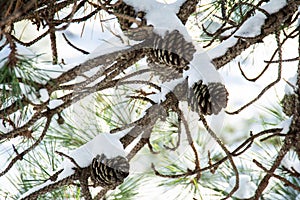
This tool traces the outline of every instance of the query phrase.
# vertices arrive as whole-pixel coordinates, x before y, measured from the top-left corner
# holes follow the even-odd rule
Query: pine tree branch
[[[279,29],[282,25],[289,26],[291,21],[289,21],[292,16],[297,12],[299,1],[292,0],[288,2],[286,6],[285,6],[277,12],[272,14],[271,13],[269,17],[267,17],[261,30],[261,34],[252,38],[238,38],[237,43],[232,46],[228,48],[224,54],[218,57],[214,58],[213,58],[212,62],[218,69],[222,67],[228,63],[239,55],[246,49],[252,45],[262,41],[262,39],[271,34],[275,32],[274,31]],[[214,48],[218,48],[218,45],[217,47]]]
[[[45,124],[42,132],[38,139],[35,141],[33,145],[32,145],[28,148],[22,152],[21,153],[17,153],[17,156],[13,158],[6,168],[1,172],[0,173],[0,177],[6,174],[13,166],[18,160],[22,160],[25,155],[27,154],[40,144],[43,139],[45,136],[47,132],[50,125],[51,119],[52,119],[52,115],[49,115],[46,120],[46,122]]]
[[[284,184],[285,185],[294,189],[298,191],[300,191],[300,187],[292,183],[285,178],[271,172],[260,163],[254,159],[253,162],[260,168],[265,172],[269,174],[273,177],[283,182]]]
[[[64,73],[57,78],[49,81],[45,86],[50,94],[56,90],[60,89],[60,85],[74,79],[78,76],[91,69],[103,64],[105,70],[94,76],[86,82],[78,85],[80,90],[71,95],[66,95],[64,104],[52,110],[46,110],[46,104],[41,108],[27,124],[12,132],[7,135],[2,135],[0,139],[5,139],[15,137],[25,131],[39,119],[45,116],[53,115],[58,112],[73,104],[79,100],[94,92],[113,87],[117,84],[117,80],[112,80],[116,77],[121,74],[123,70],[127,68],[145,56],[143,49],[146,44],[140,46],[136,45],[133,49],[116,52],[100,56],[89,60]],[[217,68],[220,68],[237,56],[247,48],[261,40],[268,35],[273,33],[283,24],[290,25],[289,18],[296,12],[299,1],[290,1],[286,6],[277,12],[268,16],[263,27],[260,35],[253,38],[238,38],[238,42],[227,50],[225,54],[217,58],[214,58],[213,61]],[[167,95],[166,100],[159,105],[163,106],[158,108],[155,104],[147,110],[146,115],[134,123],[135,126],[130,133],[123,137],[121,141],[125,147],[127,146],[141,134],[145,132],[148,138],[150,136],[152,129],[158,119],[162,116],[161,112],[161,107],[165,111],[175,106],[177,101],[173,99],[170,95]],[[300,123],[299,118],[294,117],[290,131],[294,136],[287,136],[283,147],[268,174],[264,178],[260,185],[255,198],[260,197],[274,171],[278,166],[283,157],[291,147],[290,141],[299,141],[299,130],[296,125]],[[80,180],[83,174],[87,177],[81,181],[85,184],[89,174],[89,169],[77,169],[73,175],[46,187],[40,190],[23,199],[36,199],[39,195],[44,194],[54,189],[64,185],[70,184],[75,180]],[[181,6],[178,16],[184,24],[193,11],[194,12],[198,1],[192,0],[188,0]],[[230,154],[226,147],[221,145],[226,152],[227,156],[223,161],[229,159],[235,172],[237,171],[232,160],[232,156],[238,156],[251,146],[251,144],[245,143],[244,145],[248,144],[245,149],[239,152],[234,152]],[[137,146],[132,151],[128,157],[131,158],[148,142],[144,137]],[[93,82],[101,76],[107,76],[104,80],[92,87],[87,87],[88,84]],[[193,173],[199,172],[219,165],[215,164],[203,169],[196,169]],[[118,61],[117,65],[112,63]],[[235,191],[233,189],[229,196]],[[11,113],[17,110],[12,109]],[[294,143],[295,148],[299,147]],[[122,59],[125,55],[126,59]],[[300,107],[298,100],[298,108]],[[300,113],[296,113],[298,117]],[[238,179],[238,174],[235,175]],[[239,181],[236,181],[237,186]],[[87,193],[87,198],[90,198]],[[124,64],[125,60],[127,64]]]
[[[255,192],[255,195],[251,198],[249,199],[253,200],[257,200],[261,198],[264,191],[268,185],[269,184],[269,180],[273,175],[275,171],[279,166],[280,165],[282,160],[286,154],[290,149],[292,146],[292,139],[291,135],[287,135],[287,136],[284,141],[284,143],[277,155],[276,159],[274,161],[272,167],[266,172],[268,172],[263,178],[259,184]]]
[[[186,24],[187,21],[190,16],[196,11],[197,5],[200,1],[198,0],[186,0],[181,6],[179,12],[177,14],[178,18],[180,19],[183,24]]]

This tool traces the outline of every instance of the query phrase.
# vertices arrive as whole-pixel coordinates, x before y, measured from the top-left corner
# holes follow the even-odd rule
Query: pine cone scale
[[[107,159],[105,155],[101,154],[102,155],[98,155],[93,159],[91,167],[91,171],[92,179],[96,185],[104,186],[115,185],[121,184],[124,180],[129,174],[129,163],[126,158],[119,156],[116,157],[111,159]]]
[[[228,93],[224,85],[216,82],[208,83],[208,85],[202,83],[204,82],[200,80],[200,81],[194,84],[190,91],[189,98],[189,103],[191,107],[192,111],[199,112],[205,115],[218,114],[221,110],[227,106],[228,97]]]

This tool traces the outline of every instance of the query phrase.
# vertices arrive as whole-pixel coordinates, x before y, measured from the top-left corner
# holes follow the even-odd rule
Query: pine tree
[[[0,157],[3,162],[0,166],[0,196],[6,199],[214,199],[300,199],[300,81],[298,1],[261,0],[241,1],[234,0],[210,1],[189,0],[172,3],[167,2],[120,0],[76,1],[10,0],[0,2],[2,8],[0,26]]]

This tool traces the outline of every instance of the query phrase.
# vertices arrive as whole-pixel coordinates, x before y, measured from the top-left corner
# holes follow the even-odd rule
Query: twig
[[[148,97],[140,96],[125,96],[128,98],[140,100],[148,102],[152,104],[153,105],[157,103],[155,102],[149,98]]]
[[[139,80],[130,80],[126,81],[118,81],[118,82],[117,86],[121,85],[130,84],[139,84],[148,85],[154,88],[159,91],[161,90],[161,87],[149,81]]]
[[[231,115],[240,113],[243,110],[251,105],[263,96],[265,93],[266,92],[280,81],[281,79],[282,62],[278,63],[278,74],[276,80],[275,80],[268,85],[252,100],[240,108],[235,111],[229,112],[230,111],[226,111],[227,114],[231,114]],[[280,58],[278,59],[282,59],[282,53],[281,44],[279,40],[279,34],[276,34],[276,38],[278,47],[278,53]]]
[[[47,117],[47,121],[46,122],[43,130],[40,136],[35,142],[35,143],[28,148],[22,152],[18,154],[17,155],[17,156],[13,158],[6,168],[0,173],[0,177],[7,173],[18,160],[22,160],[24,156],[40,144],[40,143],[43,139],[46,134],[47,131],[50,125],[51,119],[52,119],[52,115],[51,115]]]
[[[279,166],[282,160],[291,147],[292,145],[290,136],[287,136],[284,141],[284,143],[277,155],[277,156],[270,170],[266,170],[268,171],[268,174],[265,175],[259,184],[255,192],[254,198],[253,196],[251,199],[252,200],[256,200],[260,199],[263,192],[268,185],[269,181],[269,179],[273,176],[271,175],[275,173],[274,172]]]
[[[277,169],[281,162],[284,157],[291,147],[292,145],[291,138],[292,140],[291,135],[287,135],[285,138],[284,143],[277,155],[277,156],[272,166],[268,172],[270,172],[266,175],[264,177],[261,181],[256,190],[255,193],[254,197],[252,199],[258,200],[261,196],[266,187],[268,186],[269,180],[276,169]],[[278,54],[279,60],[282,60],[282,50],[280,40],[280,33],[278,30],[275,34],[278,47]],[[280,62],[279,65],[279,69],[281,69],[282,62]]]
[[[209,126],[206,120],[202,114],[199,114],[200,118],[205,128],[211,136],[219,145],[222,148],[230,162],[235,175],[235,185],[231,191],[229,192],[225,198],[223,198],[224,200],[229,198],[238,190],[239,186],[239,173],[237,168],[234,162],[231,154],[228,149],[227,149],[223,143],[219,138]]]
[[[194,153],[195,159],[195,170],[193,171],[198,171],[196,179],[199,180],[199,179],[201,175],[201,169],[200,165],[199,156],[196,148],[193,141],[193,138],[192,138],[188,123],[185,119],[183,114],[181,110],[176,111],[178,112],[179,117],[183,123],[187,137],[189,144],[191,147]]]
[[[177,113],[178,118],[178,134],[177,134],[178,136],[176,145],[173,147],[171,147],[164,145],[164,148],[169,149],[167,150],[175,151],[180,145],[181,136],[182,132],[181,124],[182,122],[181,117],[178,116],[178,115]]]
[[[213,59],[212,61],[215,65],[217,69],[221,68],[222,67],[233,59],[237,56],[241,54],[245,49],[261,40],[270,34],[274,33],[274,31],[284,23],[285,23],[287,19],[293,15],[297,10],[298,6],[296,2],[294,1],[290,1],[289,3],[277,12],[270,15],[270,17],[266,19],[260,35],[253,39],[247,39],[243,40],[239,39],[238,40],[232,47],[227,48],[227,51],[222,55]],[[292,22],[287,22],[286,26],[290,24]],[[264,1],[260,1],[261,3]]]
[[[241,73],[245,79],[249,81],[254,82],[260,78],[265,72],[268,68],[269,68],[270,64],[275,63],[279,63],[279,60],[275,61],[273,61],[273,60],[275,56],[278,51],[278,48],[276,48],[276,49],[273,53],[270,59],[271,60],[265,61],[263,61],[267,63],[267,64],[261,72],[254,78],[248,78],[243,71],[241,67],[240,62],[238,62],[239,70],[240,68]],[[291,38],[292,34],[294,34],[297,29],[296,29],[289,34],[287,35],[286,36],[281,43],[281,46],[284,45],[285,42],[290,38]],[[288,59],[287,60],[283,60],[280,62],[288,62],[293,61]],[[299,58],[298,59],[299,61]]]
[[[80,177],[79,182],[80,180],[81,196],[82,196],[86,199],[84,200],[92,200],[92,196],[89,189],[88,180],[89,177],[88,174],[84,174],[86,175]]]
[[[96,200],[100,200],[110,189],[111,188],[104,188],[92,199]]]
[[[291,187],[296,190],[299,191],[300,191],[300,187],[298,186],[297,186],[289,181],[287,179],[276,174],[273,173],[275,172],[272,172],[266,168],[260,163],[254,159],[253,161],[254,163],[268,174],[271,176],[276,178],[281,181],[287,186]]]
[[[272,63],[287,62],[291,62],[298,61],[299,63],[300,57],[294,57],[296,58],[284,59],[280,61],[280,60],[271,61],[273,60],[267,61],[263,61],[267,63]]]
[[[284,171],[288,172],[291,176],[298,177],[296,178],[300,177],[300,172],[298,172],[293,168],[295,167],[291,167],[291,170],[283,166]]]
[[[262,142],[269,139],[274,137],[277,136],[286,137],[287,135],[288,134],[279,133],[275,133],[271,135],[261,139],[259,140]]]
[[[245,152],[245,151],[251,147],[251,145],[255,139],[263,135],[276,132],[279,132],[283,129],[279,128],[273,128],[275,129],[270,129],[262,131],[254,135],[251,133],[249,138],[246,140],[233,151],[232,151],[231,155],[234,156],[238,156]],[[228,156],[225,156],[214,164],[210,163],[209,166],[201,168],[201,172],[208,170],[216,170],[219,165],[220,165],[228,159]],[[178,178],[196,174],[199,171],[195,170],[197,171],[189,171],[185,173],[181,174],[172,175],[168,175],[162,174],[157,171],[155,173],[160,176],[164,177],[173,178]],[[153,168],[155,169],[154,165]]]
[[[145,138],[141,138],[139,141],[129,153],[126,157],[128,160],[129,161],[133,158],[135,154],[141,150],[145,145],[146,143],[147,145],[147,139]]]
[[[136,76],[146,73],[150,73],[154,71],[150,69],[142,69],[137,71],[136,71],[126,75],[126,76],[119,78],[119,81],[122,81],[133,77]]]
[[[90,54],[90,53],[84,50],[77,47],[70,42],[64,33],[62,33],[63,36],[67,43],[68,44],[75,49],[86,55],[89,54]]]
[[[70,156],[63,153],[59,151],[55,151],[56,153],[63,157],[65,157],[69,159],[76,167],[76,168],[81,169],[81,168],[74,159],[75,158],[70,157]]]

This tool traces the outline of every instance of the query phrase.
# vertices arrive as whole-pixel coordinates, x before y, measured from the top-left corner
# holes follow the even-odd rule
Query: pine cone
[[[206,85],[202,83],[204,82],[200,81],[197,83],[195,83],[190,91],[189,98],[189,100],[188,100],[192,110],[193,111],[199,112],[205,115],[218,114],[221,110],[221,109],[226,107],[228,99],[228,93],[224,85],[220,83],[216,82],[212,82],[207,85]]]
[[[126,16],[134,18],[138,17],[137,16],[135,9],[131,6],[128,5],[124,3],[121,3],[121,4],[113,8],[114,13],[117,13]],[[129,20],[124,17],[118,17],[118,20],[120,24],[122,30],[128,30],[133,23]]]
[[[157,75],[162,82],[166,82],[169,81],[182,77],[182,73],[179,73],[177,69],[171,67],[165,64],[159,64],[153,60],[155,60],[155,58],[153,58],[153,54],[151,53],[148,57],[147,59],[148,65],[154,72],[154,75]]]
[[[124,179],[129,175],[129,163],[125,157],[119,156],[116,157],[111,159],[107,159],[105,155],[101,154],[102,155],[98,155],[93,159],[91,167],[91,175],[93,182],[97,185],[104,186],[118,185],[122,183],[123,183]]]
[[[170,66],[175,69],[181,74],[183,70],[187,70],[189,62],[193,59],[193,55],[196,51],[192,43],[185,40],[183,36],[178,30],[175,30],[170,33],[168,31],[163,38],[158,35],[155,35],[154,38],[153,48],[152,52],[153,54],[156,62]]]

